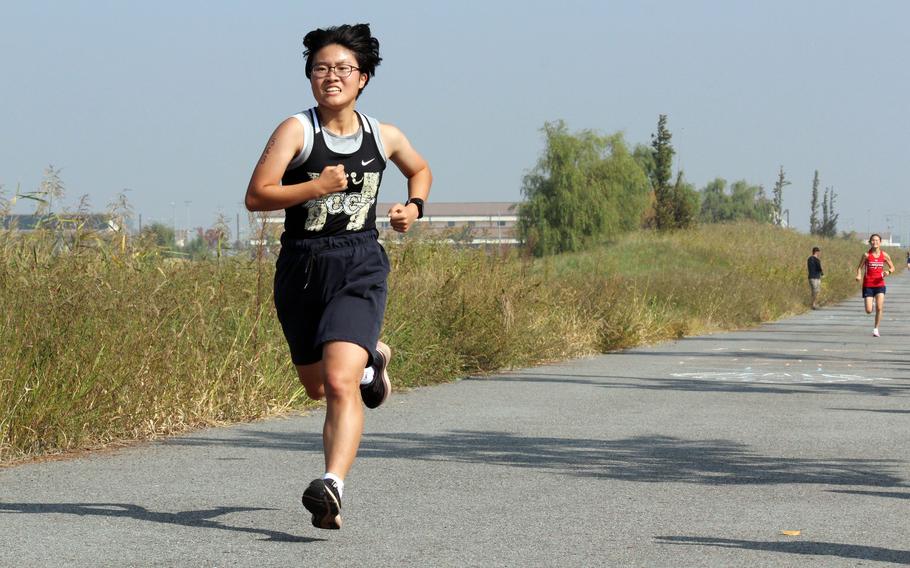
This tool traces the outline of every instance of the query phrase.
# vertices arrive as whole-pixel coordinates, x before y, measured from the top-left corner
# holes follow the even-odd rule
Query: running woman
[[[355,459],[364,426],[363,404],[372,409],[385,402],[391,387],[386,371],[392,351],[378,340],[386,303],[389,261],[379,241],[375,221],[379,187],[387,162],[392,161],[407,179],[408,201],[393,205],[388,213],[393,230],[405,233],[420,219],[433,178],[427,163],[399,129],[356,111],[355,104],[380,64],[379,43],[366,23],[312,30],[304,38],[305,70],[316,105],[281,122],[269,139],[249,183],[244,204],[251,211],[285,210],[285,228],[276,265],[274,293],[276,309],[297,373],[310,398],[327,400],[323,433],[325,473],[308,485],[301,499],[317,528],[340,529],[344,480]]]
[[[873,332],[873,337],[880,337],[879,327],[883,310],[886,288],[884,278],[890,275],[895,269],[889,255],[881,249],[881,237],[877,234],[872,234],[869,240],[870,248],[862,257],[857,268],[856,281],[862,281],[862,296],[864,300],[866,314],[871,314],[873,310],[873,300],[875,308],[875,320]],[[884,268],[887,263],[888,269]]]

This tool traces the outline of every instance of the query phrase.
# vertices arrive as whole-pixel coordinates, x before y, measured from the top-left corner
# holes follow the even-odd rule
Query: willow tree
[[[590,130],[570,134],[563,120],[545,124],[542,130],[546,140],[546,147],[534,169],[524,177],[522,189],[525,199],[519,208],[518,230],[529,250],[537,256],[582,250],[619,234],[639,227],[642,214],[647,204],[650,187],[646,175],[630,154],[621,134],[605,136]]]
[[[701,190],[701,199],[700,220],[705,223],[712,223],[729,222],[748,219],[759,222],[773,222],[774,212],[773,202],[767,196],[762,186],[750,184],[744,180],[735,181],[727,192],[727,182],[720,177],[710,182]]]

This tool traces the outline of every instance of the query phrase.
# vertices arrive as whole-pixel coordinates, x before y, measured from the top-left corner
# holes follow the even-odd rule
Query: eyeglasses
[[[329,66],[321,64],[312,67],[311,74],[313,77],[320,78],[326,78],[332,70],[338,78],[346,78],[350,76],[354,70],[359,70],[359,68],[348,65],[339,65]]]

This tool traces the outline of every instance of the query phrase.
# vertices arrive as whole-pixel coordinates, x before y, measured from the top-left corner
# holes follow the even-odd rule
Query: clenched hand
[[[397,203],[390,208],[388,213],[391,225],[394,230],[401,233],[407,232],[412,225],[417,220],[418,212],[416,206],[407,206],[401,203]]]
[[[345,170],[343,165],[339,164],[334,166],[326,166],[320,175],[319,180],[324,194],[332,193],[345,190],[347,187],[347,180]]]

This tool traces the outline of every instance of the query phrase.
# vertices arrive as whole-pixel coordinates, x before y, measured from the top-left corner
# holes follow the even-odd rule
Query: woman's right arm
[[[247,209],[251,211],[268,211],[284,209],[327,194],[345,189],[347,182],[343,166],[329,166],[324,169],[319,178],[298,184],[288,185],[281,185],[281,179],[288,165],[303,147],[303,127],[298,120],[292,117],[287,119],[278,126],[270,138],[253,172],[246,192],[245,203]]]
[[[862,278],[862,273],[867,259],[865,255],[861,258],[861,259],[857,268],[857,271],[856,280],[861,280]]]

